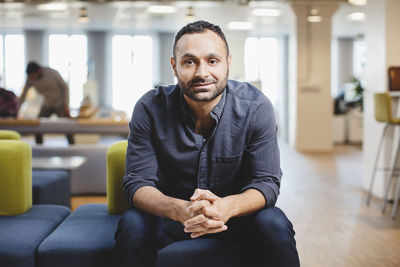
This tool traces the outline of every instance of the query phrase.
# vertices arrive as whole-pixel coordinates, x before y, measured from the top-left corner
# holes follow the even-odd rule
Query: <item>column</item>
[[[331,2],[322,3],[316,2],[292,2],[291,5],[296,17],[296,21],[294,41],[296,45],[294,60],[291,64],[296,64],[295,72],[296,78],[291,96],[294,109],[291,113],[292,126],[290,139],[295,148],[301,151],[328,151],[332,149],[332,134],[333,102],[330,91],[331,91],[330,73],[331,65],[331,17],[337,9],[340,4]],[[319,15],[323,19],[319,22],[311,23],[307,21],[311,8],[315,8],[319,11]]]

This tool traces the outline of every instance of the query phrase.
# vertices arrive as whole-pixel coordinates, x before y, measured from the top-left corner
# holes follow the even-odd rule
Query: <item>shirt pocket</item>
[[[233,181],[241,167],[242,153],[241,154],[230,156],[216,156],[213,161],[212,167],[213,173],[212,175],[213,179],[213,186],[217,186],[223,184],[230,183],[229,186],[234,186],[234,181]]]

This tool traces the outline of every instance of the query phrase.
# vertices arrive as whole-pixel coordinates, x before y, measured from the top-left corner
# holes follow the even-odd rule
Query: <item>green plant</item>
[[[354,89],[355,104],[356,106],[360,106],[362,112],[363,108],[363,97],[364,89],[359,79],[355,77],[352,77],[351,81],[354,85],[353,91]]]

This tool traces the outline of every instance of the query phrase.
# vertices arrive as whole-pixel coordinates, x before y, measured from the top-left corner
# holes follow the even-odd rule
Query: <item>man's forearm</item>
[[[164,217],[178,221],[182,220],[181,216],[184,212],[185,207],[186,208],[188,201],[170,197],[165,195],[156,188],[151,186],[145,186],[138,189],[135,193],[132,200],[134,207],[141,209],[148,213],[159,216]]]
[[[266,203],[265,199],[262,193],[255,189],[249,189],[244,192],[240,194],[232,195],[223,198],[227,201],[229,201],[229,205],[231,208],[232,217],[245,216],[253,213],[265,207]]]

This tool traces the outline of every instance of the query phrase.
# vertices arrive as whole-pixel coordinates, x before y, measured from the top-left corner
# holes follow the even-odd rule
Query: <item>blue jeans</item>
[[[295,233],[291,223],[280,209],[276,207],[263,209],[252,215],[230,219],[227,224],[229,230],[219,233],[206,235],[199,238],[213,238],[231,242],[237,242],[243,246],[245,257],[245,266],[268,266],[277,267],[281,266],[290,267],[294,267],[299,266],[299,260],[294,237]],[[171,220],[157,217],[136,209],[130,209],[125,213],[123,218],[120,220],[115,237],[116,242],[114,254],[115,266],[138,267],[151,267],[155,266],[157,251],[173,242],[191,239],[189,234],[185,233],[181,223]],[[188,262],[188,266],[192,267],[196,266],[196,262]]]

